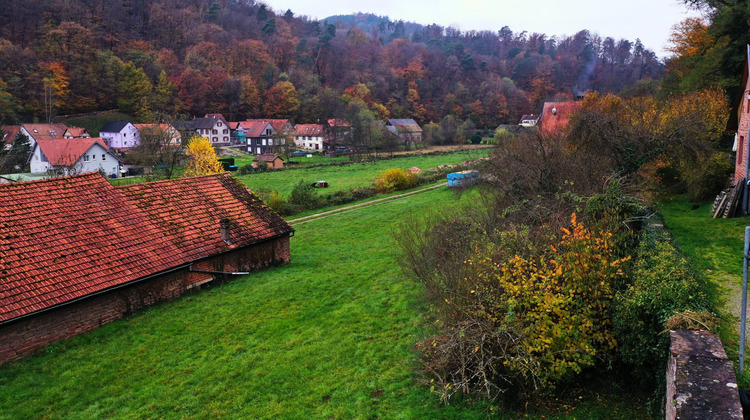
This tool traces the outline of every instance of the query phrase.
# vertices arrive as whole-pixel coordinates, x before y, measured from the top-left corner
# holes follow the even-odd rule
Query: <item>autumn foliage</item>
[[[185,176],[198,176],[219,173],[222,171],[222,166],[218,160],[215,150],[206,137],[194,135],[189,141],[186,150],[187,161],[185,171]]]

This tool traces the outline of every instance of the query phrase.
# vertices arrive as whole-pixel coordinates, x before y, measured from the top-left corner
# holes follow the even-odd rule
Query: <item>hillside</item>
[[[588,89],[616,93],[640,80],[662,77],[663,64],[637,41],[617,40],[583,31],[565,38],[511,31],[508,27],[493,31],[461,31],[436,25],[424,26],[370,15],[336,16],[325,22],[295,17],[292,10],[282,15],[255,1],[151,0],[120,2],[112,0],[28,0],[20,7],[9,7],[0,17],[0,123],[48,120],[57,115],[116,109],[145,121],[174,116],[219,112],[234,120],[251,117],[282,117],[308,123],[332,117],[413,118],[420,122],[438,121],[450,113],[460,120],[470,118],[478,127],[493,127],[500,123],[515,122],[520,115],[537,110],[546,98],[569,98]]]

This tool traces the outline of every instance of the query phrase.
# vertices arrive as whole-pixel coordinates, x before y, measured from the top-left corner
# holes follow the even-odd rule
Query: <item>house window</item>
[[[50,135],[52,136],[56,136],[56,131],[52,130],[50,130]]]
[[[227,134],[228,133],[228,129],[223,129],[223,134]]]
[[[266,135],[269,135],[270,137],[271,133],[271,129],[267,129],[266,131]]]
[[[86,161],[89,161],[89,155],[84,155],[84,159],[82,160]]]
[[[94,154],[90,155],[92,156],[92,160],[95,160],[96,159],[96,155]]]
[[[212,134],[218,134],[218,130],[217,129],[213,129],[212,132]]]
[[[218,138],[217,137],[213,137],[212,140],[213,142],[217,142],[218,140]]]
[[[105,161],[106,159],[106,154],[102,154],[102,161]]]
[[[127,137],[127,133],[123,133],[123,137]]]

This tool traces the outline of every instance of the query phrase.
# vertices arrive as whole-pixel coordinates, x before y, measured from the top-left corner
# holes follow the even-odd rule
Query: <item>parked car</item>
[[[293,152],[292,151],[291,155],[297,157],[303,157],[307,155],[307,153],[303,151],[298,150]]]
[[[338,152],[347,152],[348,150],[349,149],[345,146],[338,145],[340,146],[335,146],[335,151]]]

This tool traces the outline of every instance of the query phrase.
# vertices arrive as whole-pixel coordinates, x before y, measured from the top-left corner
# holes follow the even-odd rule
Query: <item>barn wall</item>
[[[192,289],[199,290],[201,285],[213,280],[215,276],[203,273],[191,272],[186,268],[123,287],[5,325],[0,327],[0,363],[21,357],[56,341],[72,337],[92,330],[100,326],[124,317],[134,312],[159,302],[175,298]],[[252,271],[267,267],[272,264],[290,262],[289,236],[283,237],[202,260],[193,265],[194,269],[217,271]]]

